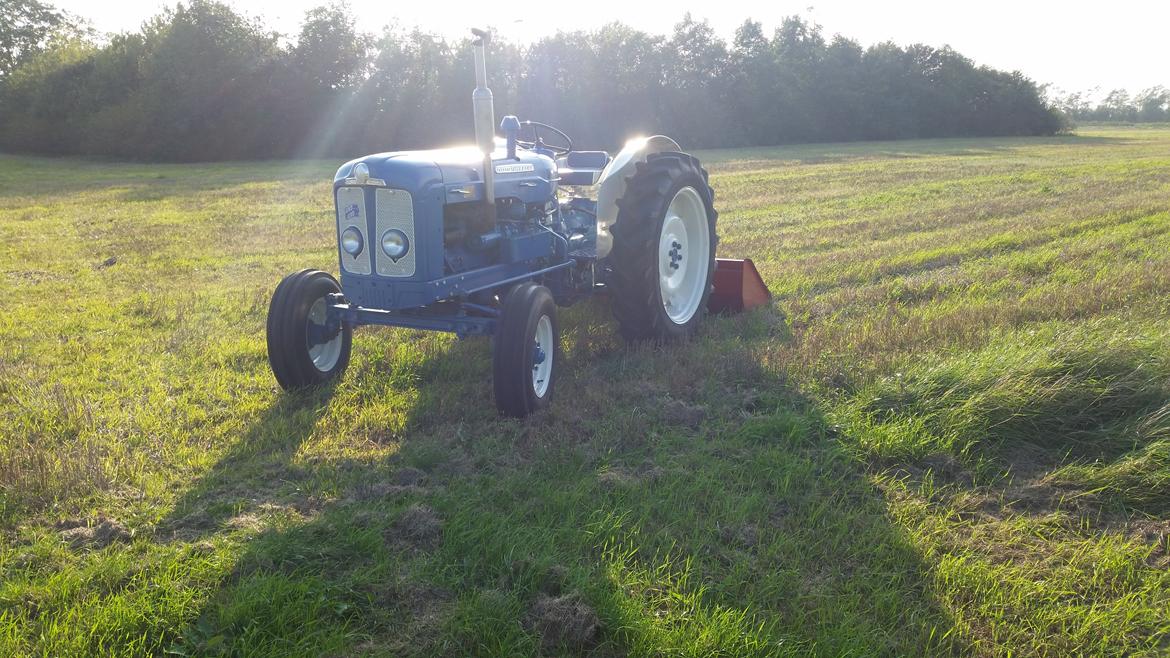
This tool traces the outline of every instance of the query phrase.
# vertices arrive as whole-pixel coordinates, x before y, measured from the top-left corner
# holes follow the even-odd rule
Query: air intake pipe
[[[485,213],[484,222],[485,228],[495,227],[496,219],[496,212],[494,188],[494,174],[492,154],[495,149],[495,128],[493,94],[487,86],[485,48],[490,40],[490,34],[485,30],[471,29],[476,38],[472,45],[475,59],[476,86],[472,96],[476,143],[478,148],[484,155],[483,172]]]

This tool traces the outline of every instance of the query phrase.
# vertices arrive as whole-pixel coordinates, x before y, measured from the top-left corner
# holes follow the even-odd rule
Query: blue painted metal
[[[482,313],[490,317],[499,317],[500,313],[500,308],[477,304],[469,303],[466,302],[461,304],[461,309]]]
[[[493,334],[497,322],[496,318],[475,316],[464,314],[442,315],[432,314],[422,311],[395,311],[366,308],[347,303],[334,303],[328,309],[329,314],[354,327],[365,325],[376,325],[425,330],[451,332],[462,338],[475,335],[488,336]]]
[[[518,136],[521,129],[521,124],[518,118],[513,115],[507,115],[501,120],[500,129],[505,134],[507,158],[512,159],[516,159],[517,145]]]
[[[452,222],[474,221],[468,209],[484,202],[483,157],[475,148],[398,152],[371,155],[348,162],[339,169],[334,179],[335,194],[341,187],[361,185],[366,206],[364,239],[369,248],[379,248],[375,194],[381,185],[411,193],[414,231],[411,243],[416,265],[414,275],[406,277],[355,274],[341,269],[342,292],[329,307],[328,322],[312,335],[322,340],[344,323],[354,326],[372,324],[454,332],[459,335],[487,335],[493,332],[499,311],[491,302],[493,291],[526,280],[537,280],[549,287],[559,303],[568,303],[590,292],[597,283],[587,246],[596,240],[595,202],[576,198],[564,204],[557,203],[558,168],[549,149],[516,149],[517,118],[509,116],[500,125],[508,139],[499,141],[493,157],[494,195],[497,200],[494,229],[477,228],[465,237],[453,238],[446,234],[445,215],[459,209]],[[602,151],[568,155],[578,166],[592,168],[609,160]],[[352,171],[357,163],[365,163],[369,180],[355,178]],[[573,269],[584,263],[589,264],[582,273]]]
[[[564,262],[529,273],[515,276],[510,278],[469,289],[467,293],[474,293],[516,283],[548,274],[569,268],[577,263],[573,260],[569,260]]]
[[[388,277],[353,276],[343,272],[341,280],[345,298],[362,307],[395,310],[418,308],[448,299],[465,297],[475,293],[552,273],[574,265],[575,261],[567,260],[548,267],[535,268],[524,262],[500,264],[452,275],[428,282],[396,281]]]
[[[502,262],[513,263],[531,261],[536,259],[549,257],[554,254],[554,235],[548,231],[528,232],[506,235],[500,242],[499,255]]]
[[[561,169],[559,173],[560,175],[560,184],[564,185],[579,186],[588,186],[596,183],[596,171],[565,169]]]

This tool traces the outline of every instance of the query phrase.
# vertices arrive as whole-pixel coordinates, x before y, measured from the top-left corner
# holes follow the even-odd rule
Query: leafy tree
[[[707,21],[695,21],[688,12],[675,27],[671,39],[665,44],[666,50],[663,62],[664,83],[661,97],[663,102],[659,109],[659,115],[663,121],[661,129],[668,134],[689,135],[689,143],[697,147],[718,145],[722,141],[726,126],[727,115],[724,106],[727,86],[725,82],[729,59],[725,43],[717,37]]]
[[[1126,90],[1119,89],[1111,91],[1103,100],[1094,105],[1087,92],[1075,92],[1057,96],[1053,101],[1054,106],[1066,120],[1130,122],[1161,122],[1170,121],[1170,91],[1162,86],[1155,86],[1141,91],[1132,99]]]
[[[371,37],[356,30],[354,18],[344,9],[335,7],[317,7],[307,11],[297,42],[293,50],[293,58],[300,72],[322,89],[339,90],[350,88],[358,84],[364,78],[369,61],[369,50],[373,41]]]
[[[772,134],[776,99],[778,94],[776,74],[776,58],[761,23],[748,19],[737,28],[730,54],[727,103],[730,109],[728,120],[735,123],[729,134],[729,145],[765,144],[774,138]]]
[[[0,77],[5,77],[23,63],[28,61],[46,49],[53,36],[73,24],[63,12],[36,0],[0,0]]]
[[[1170,119],[1170,91],[1161,86],[1156,86],[1140,92],[1134,102],[1136,107],[1135,120],[1146,122],[1166,121]]]

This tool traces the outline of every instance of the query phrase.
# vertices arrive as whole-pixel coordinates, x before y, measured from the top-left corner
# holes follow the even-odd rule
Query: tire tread
[[[662,218],[673,196],[672,192],[690,182],[703,198],[711,229],[711,254],[710,272],[714,271],[714,254],[718,239],[715,229],[718,214],[713,205],[714,191],[709,184],[709,176],[697,158],[685,153],[664,152],[649,155],[647,160],[637,164],[635,174],[627,179],[626,193],[618,202],[619,214],[613,227],[614,245],[610,255],[613,285],[609,286],[612,311],[619,324],[619,332],[628,341],[654,340],[660,342],[687,337],[693,334],[706,307],[711,285],[704,290],[696,316],[685,325],[673,324],[658,301],[657,258],[658,241]]]

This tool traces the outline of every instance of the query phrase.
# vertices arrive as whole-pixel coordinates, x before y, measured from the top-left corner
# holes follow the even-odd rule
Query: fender
[[[612,249],[613,239],[609,229],[617,220],[618,210],[617,202],[624,196],[628,178],[634,175],[638,163],[645,162],[648,156],[655,153],[672,151],[681,152],[681,147],[671,138],[661,135],[630,139],[623,148],[604,170],[600,176],[597,203],[597,259],[605,258]]]

